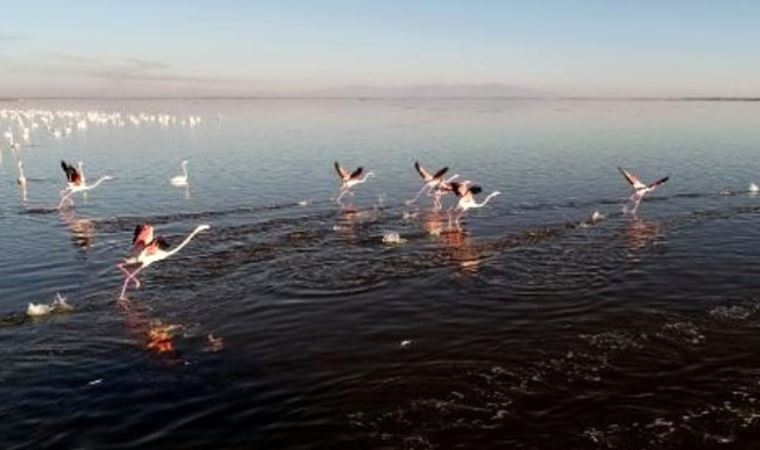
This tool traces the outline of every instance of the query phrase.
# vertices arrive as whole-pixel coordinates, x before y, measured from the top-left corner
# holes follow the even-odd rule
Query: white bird
[[[458,211],[460,212],[456,216],[455,222],[458,230],[461,230],[460,223],[461,218],[467,210],[475,208],[480,208],[486,205],[490,199],[500,194],[500,191],[494,191],[485,198],[483,202],[478,203],[473,196],[482,192],[482,187],[474,185],[469,187],[470,181],[466,181],[462,183],[453,182],[449,184],[451,189],[459,199],[457,205],[449,210],[449,227],[451,227],[452,211],[454,214]]]
[[[336,161],[334,164],[335,169],[341,180],[341,185],[340,192],[335,201],[340,205],[342,197],[347,193],[353,195],[350,189],[357,185],[364,183],[369,177],[373,177],[376,175],[371,171],[367,173],[362,178],[361,176],[363,172],[363,167],[359,167],[353,172],[349,172]]]
[[[170,179],[170,183],[175,186],[183,187],[188,185],[188,178],[187,167],[188,161],[184,159],[181,163],[181,167],[184,175],[179,175],[174,177]]]
[[[23,169],[23,164],[22,160],[17,162],[18,171],[18,175],[17,182],[20,186],[25,187],[27,182],[27,180],[24,174]]]
[[[758,187],[758,185],[754,183],[750,183],[749,188],[749,192],[755,194],[760,193],[760,187]]]
[[[628,212],[633,215],[635,215],[641,201],[646,194],[653,191],[669,180],[669,176],[660,179],[648,185],[642,182],[632,173],[618,166],[619,170],[634,190],[633,194],[629,198],[628,204],[624,208],[624,212]]]
[[[128,258],[117,266],[126,276],[122,290],[120,295],[120,299],[124,300],[126,291],[129,281],[133,281],[138,289],[140,286],[140,282],[136,277],[139,272],[156,262],[167,258],[180,251],[183,247],[187,245],[194,236],[199,233],[210,228],[210,225],[200,225],[177,246],[173,250],[169,251],[170,246],[163,237],[159,236],[155,238],[153,236],[153,226],[146,224],[136,226],[133,241],[133,250],[137,255]],[[128,265],[138,265],[137,269],[130,273],[125,267]]]

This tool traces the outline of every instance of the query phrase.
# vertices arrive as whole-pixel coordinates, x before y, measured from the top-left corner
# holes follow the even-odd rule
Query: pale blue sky
[[[760,2],[752,1],[466,1],[168,1],[30,1],[23,3],[0,0],[2,16],[0,23],[0,95],[276,95],[331,91],[348,86],[394,87],[424,84],[469,84],[502,83],[527,92],[554,95],[634,96],[725,95],[760,95],[760,60],[757,48],[760,38]]]

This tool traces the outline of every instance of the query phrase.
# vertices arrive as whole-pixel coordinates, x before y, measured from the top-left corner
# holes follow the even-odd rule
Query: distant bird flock
[[[203,122],[200,116],[179,117],[171,114],[125,113],[116,112],[26,109],[0,109],[0,129],[2,136],[0,143],[0,162],[2,162],[2,145],[10,149],[16,161],[17,173],[16,181],[22,190],[24,203],[29,182],[24,173],[21,151],[24,146],[32,145],[32,133],[47,134],[50,139],[61,139],[78,132],[84,132],[92,126],[137,127],[150,125],[162,127],[197,127]],[[432,211],[441,211],[443,207],[442,200],[449,194],[453,194],[456,200],[448,209],[449,229],[455,232],[461,232],[461,218],[468,210],[483,207],[501,192],[495,191],[490,193],[479,203],[476,198],[484,189],[468,180],[457,183],[458,173],[447,178],[448,166],[433,172],[428,171],[417,161],[413,167],[422,179],[422,186],[413,198],[404,202],[408,205],[415,204],[423,194],[432,199]],[[210,228],[207,224],[197,226],[181,243],[172,249],[163,237],[154,235],[154,227],[149,224],[138,224],[134,232],[131,255],[117,265],[125,277],[119,298],[124,300],[130,283],[139,288],[138,274],[152,264],[172,256],[186,246],[195,235]],[[73,163],[65,160],[59,162],[67,183],[59,192],[60,198],[55,210],[74,206],[73,196],[78,193],[83,194],[98,187],[102,183],[113,178],[109,175],[102,175],[93,183],[87,184],[82,162]],[[351,172],[336,161],[333,166],[339,178],[340,186],[334,201],[346,212],[353,211],[342,202],[346,195],[354,196],[353,190],[375,176],[374,172],[365,170],[361,165]],[[632,172],[622,168],[618,168],[633,191],[623,209],[624,213],[635,216],[643,197],[669,181],[669,175],[648,184],[644,183]],[[32,316],[44,315],[52,311],[71,309],[65,300],[59,297],[52,305],[29,305],[28,314]],[[169,179],[170,185],[189,187],[188,161],[184,160],[179,164],[182,174]],[[396,244],[405,242],[397,233],[392,233],[383,238],[386,243]],[[604,216],[597,212],[592,218],[592,222],[603,220]],[[748,191],[757,194],[760,190],[753,182]],[[307,206],[308,202],[303,201],[298,205]]]

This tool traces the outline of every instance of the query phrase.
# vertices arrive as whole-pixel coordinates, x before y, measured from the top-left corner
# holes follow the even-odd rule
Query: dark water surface
[[[749,182],[760,182],[760,105],[751,103],[456,100],[293,100],[209,101],[32,101],[0,104],[0,108],[165,112],[204,118],[198,127],[92,125],[59,140],[38,129],[20,153],[28,180],[27,202],[21,200],[13,155],[3,140],[0,175],[0,429],[2,448],[172,449],[327,448],[388,449],[510,448],[519,449],[633,449],[760,448],[760,266],[758,260],[760,197],[747,193]],[[417,209],[403,204],[421,185],[411,165],[416,158],[433,169],[442,166],[503,194],[464,218],[465,233],[446,233],[446,216],[431,212],[426,198]],[[134,225],[148,221],[175,243],[200,223],[212,225],[178,254],[145,270],[141,290],[129,290],[129,301],[117,302],[121,278],[114,266],[128,251]],[[63,182],[59,159],[84,162],[88,181],[106,173],[115,176],[64,212],[51,211]],[[356,189],[356,213],[343,213],[330,201],[338,185],[331,165],[333,160],[373,170],[378,176]],[[628,166],[648,181],[672,173],[670,182],[642,202],[638,220],[620,214],[629,189],[615,168]],[[76,310],[33,320],[24,316],[28,302],[49,303],[59,291]],[[189,160],[190,190],[169,185],[183,158]],[[173,339],[157,347],[150,334],[174,324]],[[398,232],[407,242],[393,246],[381,242],[388,232]],[[595,225],[585,222],[596,209],[608,217]],[[207,335],[223,338],[223,346],[210,345]],[[10,125],[0,118],[0,133]]]

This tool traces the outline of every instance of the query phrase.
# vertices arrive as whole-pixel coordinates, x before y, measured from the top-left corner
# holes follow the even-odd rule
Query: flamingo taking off
[[[184,175],[179,175],[174,177],[170,179],[170,183],[175,186],[183,187],[188,185],[188,176],[187,167],[188,161],[184,159],[181,163],[181,167]]]
[[[631,186],[634,192],[629,198],[628,202],[624,207],[624,213],[628,212],[633,215],[635,215],[641,201],[646,194],[653,191],[661,185],[669,180],[669,176],[667,176],[647,185],[640,181],[638,177],[632,173],[618,166],[618,169]]]
[[[85,192],[95,188],[104,181],[113,179],[111,176],[107,175],[100,178],[93,184],[87,185],[80,170],[62,160],[61,162],[61,166],[67,178],[67,187],[61,191],[61,199],[56,209],[60,209],[66,200],[71,201],[70,197],[75,193],[80,192]],[[81,162],[79,166],[81,169]]]
[[[124,300],[126,291],[129,281],[134,281],[136,288],[140,288],[140,281],[136,278],[137,274],[155,262],[160,261],[169,257],[180,251],[197,234],[211,227],[208,225],[200,225],[191,233],[178,245],[173,249],[169,251],[170,245],[162,236],[154,237],[153,235],[154,231],[153,226],[146,224],[136,226],[133,239],[133,256],[130,256],[117,266],[126,276],[119,299]],[[136,265],[138,266],[135,270],[131,272],[124,266]]]
[[[341,186],[339,195],[336,199],[337,204],[341,204],[342,197],[347,193],[351,195],[354,193],[349,190],[359,184],[366,182],[369,177],[373,177],[375,176],[373,172],[367,172],[362,178],[363,171],[363,167],[359,167],[353,172],[349,172],[336,161],[334,166],[341,180]]]
[[[425,190],[427,190],[427,195],[431,196],[436,188],[437,188],[446,181],[443,177],[448,170],[448,167],[445,167],[432,174],[420,165],[418,161],[415,161],[414,166],[416,170],[423,179],[423,185],[420,190],[413,199],[406,201],[407,205],[414,203]],[[458,176],[456,175],[449,180],[456,178]],[[441,196],[437,196],[436,199],[439,200]],[[436,202],[436,207],[438,203]]]
[[[457,203],[453,208],[449,210],[449,227],[451,227],[452,211],[456,216],[455,222],[458,230],[461,230],[460,223],[461,218],[467,210],[475,208],[480,208],[486,205],[491,198],[495,196],[500,195],[500,191],[494,191],[485,198],[483,202],[479,203],[476,201],[474,196],[482,192],[482,187],[475,185],[470,186],[470,181],[466,181],[461,183],[453,182],[450,183],[450,188],[459,199]]]

